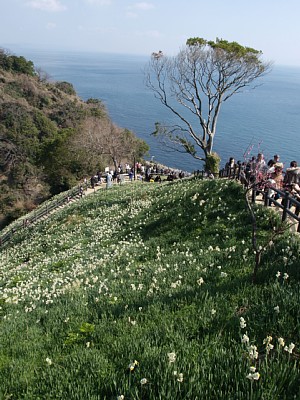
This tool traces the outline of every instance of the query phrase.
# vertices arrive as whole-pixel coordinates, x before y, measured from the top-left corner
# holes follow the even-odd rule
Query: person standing
[[[107,189],[111,187],[112,185],[112,175],[109,170],[106,175],[106,187]]]
[[[300,182],[300,167],[298,167],[297,161],[291,161],[290,163],[290,167],[286,169],[286,171],[284,179],[284,183],[286,186],[294,184],[299,184]]]
[[[280,162],[279,159],[280,161],[280,156],[277,154],[276,153],[273,157],[273,159],[269,160],[267,165],[269,168],[275,165],[279,166],[283,168],[283,163]]]
[[[129,172],[129,174],[128,174],[130,182],[134,181],[133,180],[134,174],[132,170],[132,168]]]
[[[95,185],[95,178],[93,175],[90,180],[91,184],[91,188],[94,189]]]

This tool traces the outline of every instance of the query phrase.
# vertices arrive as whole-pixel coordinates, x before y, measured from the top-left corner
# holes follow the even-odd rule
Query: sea
[[[203,168],[203,163],[189,155],[170,150],[156,137],[152,136],[156,122],[172,124],[178,122],[145,85],[145,70],[150,60],[150,56],[143,56],[119,54],[58,51],[50,50],[37,50],[19,48],[17,53],[32,61],[36,67],[46,72],[52,81],[66,81],[72,83],[78,95],[84,100],[95,98],[102,100],[113,122],[119,126],[131,130],[140,138],[146,141],[151,148],[147,158],[170,167],[190,172]],[[275,154],[279,154],[286,168],[292,160],[300,161],[300,67],[282,66],[274,64],[271,71],[257,82],[258,86],[254,89],[247,89],[240,93],[236,94],[222,105],[214,141],[214,150],[221,156],[221,167],[230,157],[242,161],[262,151],[267,161]]]

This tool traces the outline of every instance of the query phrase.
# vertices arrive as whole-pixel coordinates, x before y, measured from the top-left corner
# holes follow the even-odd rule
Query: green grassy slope
[[[236,182],[223,180],[207,181],[191,180],[159,185],[145,183],[101,190],[57,212],[47,220],[19,234],[11,245],[0,252],[0,325],[0,399],[192,399],[300,399],[299,357],[300,329],[299,240],[287,233],[270,242],[272,224],[279,224],[276,216],[258,207],[259,243],[265,248],[256,284],[250,283],[255,259],[251,245],[251,224],[245,205],[243,190]]]

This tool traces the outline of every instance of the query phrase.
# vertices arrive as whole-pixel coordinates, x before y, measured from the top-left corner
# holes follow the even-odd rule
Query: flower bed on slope
[[[18,234],[11,246],[0,252],[1,316],[0,345],[0,393],[3,398],[26,399],[202,399],[230,398],[239,399],[290,399],[299,397],[299,334],[300,330],[299,293],[299,240],[287,233],[270,242],[272,227],[280,223],[276,216],[261,207],[256,210],[259,223],[259,240],[264,249],[256,286],[250,282],[255,259],[251,245],[251,227],[241,186],[234,182],[221,180],[209,181],[191,180],[159,185],[147,184],[130,185],[97,192],[59,211],[40,224]]]

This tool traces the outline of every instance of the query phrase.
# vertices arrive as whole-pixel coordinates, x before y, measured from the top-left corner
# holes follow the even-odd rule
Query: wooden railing
[[[237,179],[241,180],[242,176],[243,178],[245,173],[242,169],[241,165],[236,165],[235,167],[229,168],[225,168],[220,170],[219,173],[219,177],[222,178]]]
[[[288,215],[289,216],[298,223],[297,232],[300,232],[300,219],[299,215],[300,207],[300,202],[298,201],[287,192],[282,191],[270,186],[264,190],[259,190],[255,185],[252,189],[252,201],[254,204],[257,200],[257,193],[260,193],[263,197],[264,206],[270,206],[273,204],[281,209],[282,209],[282,221],[286,221]],[[65,195],[57,199],[50,202],[46,202],[45,205],[38,208],[23,219],[15,224],[0,237],[0,248],[4,246],[13,236],[18,230],[25,228],[36,222],[46,216],[52,211],[67,203],[76,197],[80,196],[82,185],[80,185],[65,193]],[[240,166],[236,166],[238,167],[219,170],[219,177],[222,178],[235,179],[240,181],[244,184],[248,182]],[[197,176],[205,177],[204,171],[197,171]],[[274,197],[275,192],[281,200],[281,202],[277,201]],[[85,190],[90,185],[85,185]],[[294,212],[290,209],[295,208]]]
[[[257,194],[261,194],[263,198],[263,202],[265,206],[270,206],[274,205],[282,210],[282,221],[286,221],[288,216],[298,224],[297,232],[300,232],[300,219],[299,215],[300,211],[300,201],[294,198],[289,191],[285,191],[277,189],[274,187],[269,185],[263,189],[258,188],[257,185],[253,184],[251,198],[252,196],[252,202],[256,204],[257,198]],[[237,167],[224,169],[220,171],[219,176],[223,178],[234,179],[238,180],[247,187],[251,177],[246,175],[248,174],[242,170],[240,166],[235,166]]]
[[[13,223],[11,228],[6,231],[0,238],[0,248],[6,244],[14,235],[17,232],[21,229],[25,228],[35,223],[39,220],[46,216],[52,211],[64,205],[76,197],[80,195],[81,190],[79,186],[68,191],[62,196],[55,200],[55,199],[49,202],[45,202],[45,204],[39,207],[35,210],[28,214],[23,218]]]
[[[299,217],[300,209],[300,201],[291,196],[290,192],[277,189],[274,187],[270,186],[262,190],[258,190],[255,188],[252,189],[252,202],[254,203],[256,202],[257,194],[259,193],[263,196],[264,206],[270,206],[274,205],[282,210],[282,221],[286,221],[289,215],[297,224],[298,222],[297,232],[300,232],[300,215]]]
[[[77,197],[82,197],[82,193],[92,186],[90,182],[86,182],[73,188],[66,192],[61,196],[57,199],[53,199],[43,205],[42,205],[32,212],[28,214],[23,218],[19,220],[14,223],[12,223],[12,227],[8,230],[4,229],[5,233],[1,235],[0,231],[0,248],[10,241],[16,232],[29,226],[40,220],[54,210],[64,205],[73,199]],[[129,181],[129,175],[124,173],[125,174],[121,174],[123,178],[122,181]],[[97,181],[94,186],[94,187],[100,185]]]

